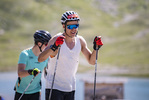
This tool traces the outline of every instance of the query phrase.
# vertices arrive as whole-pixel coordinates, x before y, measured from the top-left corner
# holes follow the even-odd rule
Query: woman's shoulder
[[[23,55],[24,55],[28,56],[30,51],[32,50],[32,47],[25,49],[20,53]]]

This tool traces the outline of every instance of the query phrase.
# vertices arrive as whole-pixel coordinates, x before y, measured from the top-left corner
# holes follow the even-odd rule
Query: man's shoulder
[[[77,35],[77,39],[78,37],[80,41],[84,41],[86,40],[82,37],[84,36]]]
[[[63,33],[59,32],[61,33],[57,33],[56,36],[55,34],[51,40],[56,40],[56,38],[63,35]]]
[[[80,39],[82,39],[84,38],[80,35],[75,36]]]
[[[64,34],[60,32],[58,33],[52,37],[55,37],[53,38],[60,36]]]

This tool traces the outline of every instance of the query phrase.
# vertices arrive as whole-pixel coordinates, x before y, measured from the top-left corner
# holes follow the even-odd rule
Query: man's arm
[[[96,60],[96,50],[94,49],[92,53],[87,46],[87,44],[84,38],[83,37],[80,37],[80,42],[81,42],[81,50],[84,55],[89,63],[90,64],[94,65]],[[99,49],[103,44],[99,44],[100,42],[102,43],[101,40],[99,41],[98,39],[95,40],[94,38],[94,41],[96,45],[99,47],[98,50],[99,50]],[[99,37],[100,39],[101,37]],[[95,37],[96,38],[96,37]],[[98,41],[97,40],[98,40]],[[97,41],[97,42],[96,41]],[[100,45],[100,46],[99,46]]]
[[[58,50],[54,51],[52,50],[50,46],[53,45],[57,37],[53,37],[49,42],[48,45],[43,52],[39,55],[38,60],[38,62],[42,62],[46,60],[49,56],[55,56],[56,55]]]
[[[64,40],[65,37],[63,36],[56,36],[50,40],[47,47],[46,48],[39,56],[38,58],[38,62],[42,62],[46,60],[49,56],[52,57],[56,56],[58,52],[58,47],[63,44]]]
[[[81,46],[81,50],[83,54],[87,60],[89,64],[94,65],[95,64],[95,60],[97,59],[95,59],[96,55],[96,51],[94,49],[92,53],[87,46],[87,44],[84,38],[82,37],[80,37]]]

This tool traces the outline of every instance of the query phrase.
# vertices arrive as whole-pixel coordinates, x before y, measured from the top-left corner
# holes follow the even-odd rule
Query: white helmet
[[[64,24],[68,21],[79,21],[80,20],[79,16],[76,12],[72,11],[66,11],[63,15],[62,13],[61,22],[63,24]]]

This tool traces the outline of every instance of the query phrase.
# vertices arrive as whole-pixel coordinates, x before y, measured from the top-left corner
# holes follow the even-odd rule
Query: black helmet
[[[51,36],[48,31],[41,30],[37,30],[34,34],[34,40],[37,45],[37,42],[40,42],[44,44],[44,43],[48,43],[48,42],[51,38]]]
[[[66,11],[63,15],[62,13],[61,22],[63,24],[64,24],[68,21],[79,21],[80,20],[79,16],[76,12],[72,11]]]

